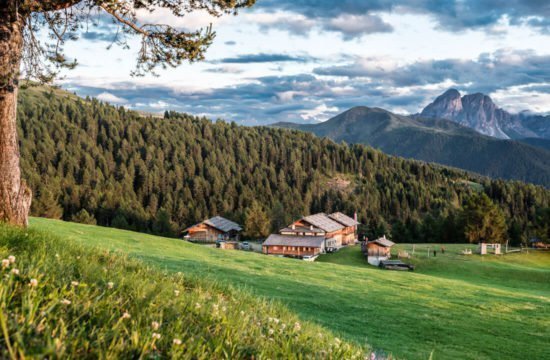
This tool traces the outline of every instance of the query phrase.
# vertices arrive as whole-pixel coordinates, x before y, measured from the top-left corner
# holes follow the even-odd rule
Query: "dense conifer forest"
[[[548,236],[550,192],[542,187],[510,181],[493,180],[461,171],[386,155],[367,146],[339,144],[298,131],[263,127],[248,127],[175,113],[166,113],[164,118],[151,117],[91,99],[83,99],[52,88],[33,87],[20,92],[18,113],[23,173],[34,193],[32,215],[103,225],[176,237],[188,226],[216,214],[244,223],[246,213],[255,203],[260,204],[271,220],[272,229],[280,228],[299,216],[316,212],[342,211],[350,215],[357,211],[363,234],[371,237],[385,233],[400,242],[465,242],[463,205],[478,192],[484,192],[500,210],[506,221],[507,235],[514,244],[533,236]]]

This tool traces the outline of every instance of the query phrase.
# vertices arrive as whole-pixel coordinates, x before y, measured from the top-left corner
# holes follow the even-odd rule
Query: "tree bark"
[[[0,10],[0,221],[20,226],[26,226],[28,222],[28,216],[32,195],[31,191],[21,179],[20,157],[17,133],[16,113],[17,109],[18,80],[23,44],[22,32],[24,21],[18,12],[17,1],[3,1]]]

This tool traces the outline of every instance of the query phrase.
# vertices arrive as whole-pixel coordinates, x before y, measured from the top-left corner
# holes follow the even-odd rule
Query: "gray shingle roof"
[[[370,243],[376,243],[382,246],[386,247],[390,247],[394,245],[395,245],[395,243],[385,238],[385,236],[380,238],[369,242]]]
[[[333,220],[323,213],[318,213],[320,214],[316,214],[305,217],[302,219],[314,226],[326,231],[327,232],[331,232],[335,231],[340,230],[345,227],[343,225]]]
[[[330,218],[348,227],[359,225],[360,223],[358,222],[354,219],[340,212],[336,212],[327,216],[331,217]]]
[[[204,221],[204,223],[224,232],[228,232],[233,230],[236,231],[241,231],[242,229],[240,225],[236,223],[224,218],[219,216],[216,216],[212,218]]]
[[[302,232],[306,232],[321,233],[325,233],[325,231],[321,229],[315,227],[314,226],[312,230],[310,227],[296,226],[293,230],[291,226],[282,229],[278,232],[297,232],[295,233]]]
[[[317,247],[322,247],[325,240],[324,236],[295,236],[289,235],[271,234],[263,243],[264,246],[294,246]]]

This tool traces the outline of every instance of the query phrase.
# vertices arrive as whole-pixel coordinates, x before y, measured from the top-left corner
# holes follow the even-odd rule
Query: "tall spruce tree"
[[[261,238],[266,237],[270,233],[271,223],[269,217],[265,211],[260,204],[256,201],[254,201],[251,206],[246,210],[245,219],[245,235],[252,238]]]
[[[507,235],[507,230],[505,218],[502,212],[491,200],[486,194],[483,193],[474,195],[467,199],[463,212],[464,228],[465,237],[469,242],[474,243],[486,242],[489,243],[501,243],[505,242]]]

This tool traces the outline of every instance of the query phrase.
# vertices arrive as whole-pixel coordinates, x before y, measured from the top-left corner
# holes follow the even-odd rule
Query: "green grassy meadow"
[[[283,306],[222,285],[175,272],[166,273],[155,267],[121,254],[103,249],[92,249],[78,242],[70,241],[40,230],[23,230],[0,224],[0,359],[252,359],[301,359],[300,354],[307,354],[313,358],[341,358],[364,359],[369,350],[339,339],[334,334],[314,324],[304,322]]]
[[[428,258],[423,252],[423,245],[417,245],[415,251],[418,255],[410,261],[417,265],[416,272],[397,272],[380,270],[366,265],[357,247],[346,248],[335,254],[325,256],[313,263],[237,251],[227,251],[204,247],[175,239],[169,239],[131,232],[43,219],[32,219],[31,228],[48,231],[69,242],[123,252],[170,273],[182,272],[186,277],[210,279],[221,287],[235,288],[279,302],[302,319],[314,322],[359,345],[369,344],[378,352],[393,353],[397,358],[416,359],[500,359],[515,359],[519,356],[531,359],[550,358],[550,253],[513,254],[500,257],[482,257],[475,255],[465,258],[457,253],[464,245],[446,245],[446,254]]]

